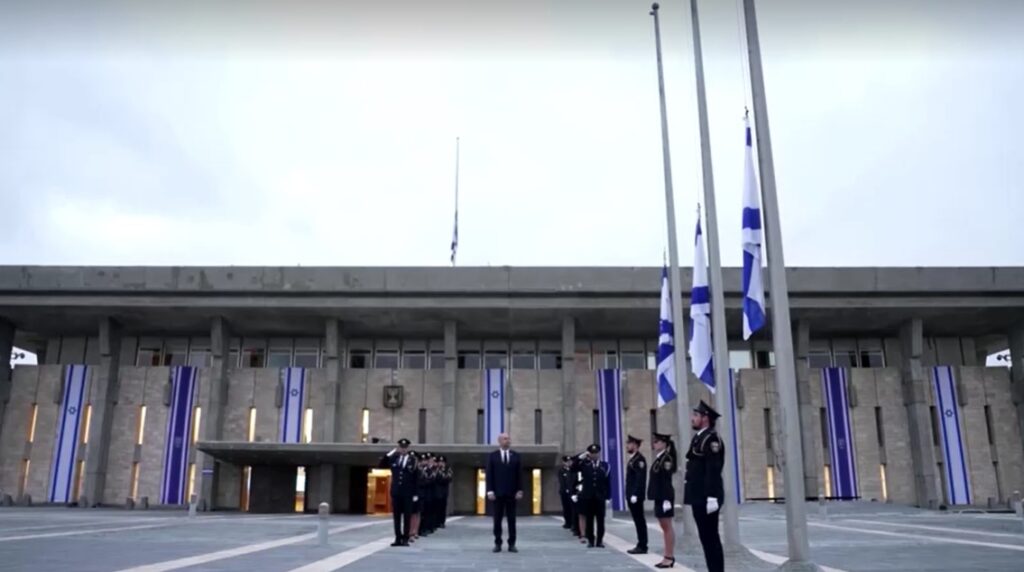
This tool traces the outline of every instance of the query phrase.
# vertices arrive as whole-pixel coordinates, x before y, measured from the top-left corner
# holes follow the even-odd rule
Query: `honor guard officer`
[[[636,528],[637,536],[637,545],[626,552],[632,554],[646,554],[648,550],[648,537],[647,526],[644,511],[644,502],[646,498],[647,471],[646,460],[640,452],[642,440],[630,435],[627,438],[627,451],[631,456],[627,464],[625,492],[628,502],[629,510]]]
[[[420,474],[417,481],[420,514],[419,535],[423,537],[428,536],[434,532],[434,494],[436,478],[436,472],[434,464],[434,455],[428,452],[424,454],[424,462],[421,466]]]
[[[596,444],[591,444],[587,450],[588,456],[584,461],[581,467],[582,479],[582,489],[579,496],[580,503],[584,508],[586,519],[586,536],[589,547],[604,547],[603,542],[605,527],[606,502],[610,497],[610,469],[608,463],[601,461],[599,456],[601,448]],[[596,519],[596,538],[594,527]]]
[[[650,466],[650,475],[648,485],[648,498],[654,502],[654,514],[658,521],[663,533],[664,550],[662,561],[654,565],[657,569],[673,567],[675,562],[674,553],[674,532],[672,520],[674,513],[674,504],[675,500],[672,476],[677,470],[677,456],[675,446],[669,434],[653,433],[652,442],[656,454]]]
[[[436,457],[438,475],[435,487],[435,528],[440,528],[444,530],[447,513],[447,509],[450,485],[453,477],[453,473],[451,467],[447,466],[446,458],[440,455]]]
[[[573,529],[572,522],[573,517],[572,502],[571,498],[574,493],[575,474],[572,468],[572,458],[567,455],[562,457],[562,465],[558,472],[559,494],[561,503],[564,529]]]
[[[723,481],[721,475],[724,463],[724,445],[715,430],[715,422],[720,415],[702,400],[691,415],[691,426],[697,432],[693,438],[686,456],[687,460],[685,475],[684,504],[691,506],[709,572],[720,572],[724,570],[724,561],[723,550],[718,531],[719,511],[724,495]]]
[[[409,449],[410,441],[403,438],[398,441],[398,447],[385,455],[379,462],[379,468],[389,468],[391,472],[391,480],[390,491],[392,503],[395,540],[390,546],[408,546],[413,505],[418,500],[417,489],[417,461],[410,453]]]

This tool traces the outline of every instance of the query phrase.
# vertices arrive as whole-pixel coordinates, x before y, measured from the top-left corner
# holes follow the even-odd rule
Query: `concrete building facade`
[[[184,499],[194,494],[203,508],[277,512],[315,507],[323,499],[339,512],[373,511],[376,461],[400,437],[446,455],[456,464],[450,510],[469,514],[480,509],[478,471],[490,446],[483,442],[482,380],[484,369],[506,370],[506,427],[525,459],[529,499],[522,511],[557,511],[557,465],[560,454],[579,451],[598,438],[595,370],[621,370],[624,433],[648,436],[652,430],[677,432],[673,407],[657,408],[654,379],[660,268],[234,268],[0,267],[0,355],[15,345],[37,353],[39,366],[0,367],[0,491],[16,502],[45,502],[53,496],[56,450],[63,443],[69,365],[88,364],[67,501],[83,505],[160,504],[171,436],[172,371],[181,366],[196,367],[194,407],[189,424]],[[952,502],[947,486],[941,414],[956,414],[973,505],[1003,504],[1024,486],[1024,268],[789,269],[807,495],[830,495],[832,467],[821,379],[823,368],[843,367],[859,498],[934,507]],[[725,270],[731,365],[735,377],[741,477],[745,500],[781,497],[784,463],[769,329],[748,342],[741,341],[737,269]],[[286,412],[283,375],[287,368],[303,368],[302,437],[296,442],[281,443],[280,430]],[[951,366],[956,392],[955,410],[936,402],[934,367]],[[985,367],[986,355],[1010,347],[1013,367]],[[691,376],[690,399],[711,397]]]

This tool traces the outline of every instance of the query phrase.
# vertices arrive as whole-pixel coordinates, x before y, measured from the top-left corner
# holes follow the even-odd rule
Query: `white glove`
[[[717,498],[709,497],[707,500],[706,509],[706,513],[711,514],[718,511],[720,507]]]
[[[488,500],[490,500],[492,501],[496,499],[495,494],[493,491],[488,491],[486,497],[487,495]]]
[[[666,512],[672,509],[672,504],[669,500],[664,500],[662,505],[662,509]]]
[[[578,501],[578,496],[576,495],[572,495],[571,498],[572,502],[577,503]]]
[[[636,504],[637,502],[637,497],[634,495],[630,497],[630,504]]]
[[[397,449],[398,448],[394,448],[389,452],[385,455],[389,457],[392,456],[396,453]]]
[[[418,501],[418,496],[414,495],[412,498],[413,503]]]

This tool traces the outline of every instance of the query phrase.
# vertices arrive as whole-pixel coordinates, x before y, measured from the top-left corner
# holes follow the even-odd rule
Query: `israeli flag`
[[[598,399],[600,440],[602,460],[608,463],[612,509],[620,511],[626,510],[624,487],[624,462],[625,454],[623,438],[623,415],[621,393],[621,372],[617,369],[601,369],[596,372],[596,390]]]
[[[936,407],[939,415],[939,428],[942,438],[944,476],[947,484],[948,500],[951,505],[971,505],[971,486],[963,438],[960,426],[958,397],[952,368],[948,366],[940,366],[933,369],[932,376]]]
[[[48,493],[48,501],[52,503],[64,503],[71,502],[77,452],[81,441],[83,410],[86,398],[89,367],[85,365],[67,365],[65,372],[64,385],[57,422],[57,428],[51,468],[50,487]]]
[[[657,357],[656,378],[658,398],[658,407],[662,406],[676,398],[676,381],[674,359],[674,325],[672,321],[672,315],[669,280],[667,266],[663,267],[661,293],[658,348]]]
[[[708,388],[712,393],[716,392],[713,365],[713,353],[711,335],[710,311],[711,307],[704,244],[699,214],[696,229],[692,287],[691,296],[690,317],[692,321],[691,340],[688,353],[691,359],[691,370]]]
[[[829,444],[831,475],[831,496],[850,500],[859,497],[856,462],[848,399],[848,385],[845,368],[830,367],[822,369],[822,393],[826,416]]]
[[[171,403],[168,419],[164,450],[164,464],[160,498],[161,504],[174,505],[187,503],[185,498],[188,462],[192,433],[194,402],[197,385],[197,368],[188,366],[176,366],[171,369]]]
[[[743,337],[746,341],[755,332],[765,325],[765,307],[761,260],[761,249],[762,237],[761,214],[757,183],[753,160],[752,139],[749,119],[745,119],[745,131],[746,135],[744,185],[742,219],[742,238],[743,260],[742,290],[743,294]]]
[[[495,444],[499,434],[503,433],[505,429],[505,406],[504,393],[506,373],[504,369],[488,369],[484,371],[483,388],[484,430],[484,439],[486,444]]]
[[[302,430],[306,382],[305,369],[298,367],[288,367],[281,370],[284,393],[281,416],[280,439],[281,443],[300,443],[302,439]]]

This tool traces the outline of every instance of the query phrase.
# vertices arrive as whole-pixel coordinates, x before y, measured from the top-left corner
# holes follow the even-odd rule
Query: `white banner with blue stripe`
[[[948,500],[951,505],[971,505],[971,487],[968,467],[960,424],[957,390],[952,368],[948,366],[940,366],[933,369],[932,376],[935,395],[936,409],[939,415],[939,429],[942,436],[944,475],[947,484]]]
[[[193,418],[197,382],[197,368],[189,366],[172,367],[170,374],[171,382],[171,403],[168,415],[164,455],[163,475],[160,499],[161,504],[175,505],[186,503],[185,493],[189,452],[191,443]]]
[[[66,503],[71,501],[77,453],[81,441],[82,415],[86,398],[89,367],[85,365],[68,365],[65,370],[64,385],[58,418],[56,435],[51,468],[51,476],[48,502]]]
[[[740,439],[740,432],[738,410],[736,403],[735,378],[734,370],[730,368],[728,371],[729,375],[729,385],[731,410],[729,412],[729,421],[731,425],[731,450],[733,465],[734,481],[736,484],[736,503],[739,504],[743,502],[744,495],[743,490],[742,469]]]
[[[829,441],[831,476],[831,497],[854,499],[859,496],[855,454],[851,428],[846,371],[842,368],[830,367],[822,369],[822,400],[825,406]]]
[[[695,239],[695,250],[692,280],[690,314],[692,325],[689,349],[692,371],[712,393],[716,392],[713,362],[711,319],[711,303],[706,260],[699,211]]]
[[[659,408],[676,398],[676,382],[674,352],[674,327],[672,316],[670,290],[667,267],[663,267],[662,277],[658,343],[656,369],[657,403]]]
[[[280,442],[285,443],[300,443],[302,439],[302,430],[305,394],[306,394],[306,369],[299,367],[290,367],[281,369],[283,392],[280,431]]]
[[[603,460],[608,463],[612,509],[621,511],[626,509],[624,490],[624,459],[622,417],[621,372],[617,369],[601,369],[596,372],[596,391],[598,402],[601,456]]]
[[[761,260],[762,229],[760,200],[753,156],[751,130],[749,124],[749,118],[745,118],[745,139],[744,182],[742,210],[742,245],[743,257],[742,278],[743,340],[749,339],[751,335],[765,325],[765,304]]]
[[[506,369],[486,369],[484,372],[482,394],[484,417],[484,444],[495,444],[498,436],[505,431],[505,391]]]

